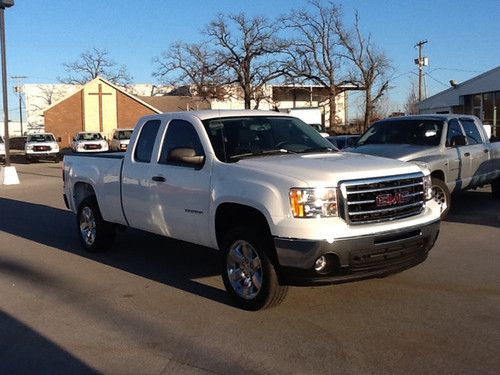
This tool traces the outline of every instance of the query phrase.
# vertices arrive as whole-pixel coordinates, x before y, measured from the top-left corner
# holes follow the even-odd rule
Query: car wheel
[[[491,185],[492,195],[494,199],[500,199],[500,177],[497,177],[492,183]]]
[[[451,195],[445,183],[440,179],[436,178],[432,178],[432,188],[433,198],[441,207],[441,220],[444,220],[448,214],[451,206]]]
[[[225,287],[238,306],[244,309],[253,311],[272,307],[278,305],[284,300],[288,287],[279,284],[275,266],[268,255],[273,246],[272,241],[261,233],[256,233],[245,228],[238,228],[229,232],[224,239],[223,248],[224,253],[222,275]]]
[[[53,161],[55,162],[53,163],[59,163],[60,159],[59,155],[57,155],[55,156]]]
[[[77,233],[84,249],[90,252],[102,252],[108,249],[112,244],[114,239],[115,233],[114,225],[104,220],[101,214],[95,197],[88,197],[81,202],[77,211]]]

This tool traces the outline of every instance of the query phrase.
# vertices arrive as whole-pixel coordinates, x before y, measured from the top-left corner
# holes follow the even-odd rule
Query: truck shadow
[[[2,339],[0,341],[0,373],[7,374],[35,373],[40,374],[67,373],[78,374],[98,374],[99,372],[91,368],[63,349],[9,315],[0,310],[0,331]]]
[[[199,281],[198,280],[219,275],[222,262],[219,252],[215,250],[155,235],[132,229],[117,233],[116,239],[112,249],[106,253],[94,254],[85,252],[80,245],[77,235],[75,221],[75,215],[70,211],[43,205],[25,202],[0,197],[0,230],[17,236],[102,263],[148,279],[186,291],[217,302],[233,306],[232,302],[224,290]]]
[[[489,189],[471,190],[452,195],[451,209],[445,221],[450,222],[488,226],[500,228],[500,200],[493,199],[491,192]]]

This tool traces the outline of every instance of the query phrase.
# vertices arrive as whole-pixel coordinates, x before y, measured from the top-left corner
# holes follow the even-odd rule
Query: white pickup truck
[[[276,305],[283,300],[288,285],[333,283],[386,275],[406,269],[424,261],[438,236],[440,221],[440,205],[432,199],[430,173],[418,165],[377,157],[339,152],[315,130],[297,118],[275,112],[253,111],[195,111],[146,116],[138,121],[126,153],[112,153],[97,155],[66,155],[64,159],[64,197],[66,205],[76,214],[77,231],[84,248],[90,251],[102,251],[111,246],[116,227],[129,226],[223,251],[222,276],[226,289],[241,308],[256,310]]]

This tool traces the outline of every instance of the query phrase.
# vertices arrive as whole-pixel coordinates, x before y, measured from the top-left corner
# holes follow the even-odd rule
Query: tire
[[[55,162],[53,163],[59,163],[60,159],[59,155],[57,155],[55,156],[53,161]]]
[[[441,220],[444,220],[448,214],[451,206],[451,195],[445,183],[440,179],[436,178],[432,178],[432,184],[433,198],[436,202],[440,204],[442,208],[441,215]]]
[[[78,207],[76,221],[76,227],[78,236],[84,249],[89,252],[102,252],[108,250],[112,245],[115,235],[115,230],[114,225],[104,220],[101,214],[96,200],[94,195],[83,200]]]
[[[500,200],[500,177],[498,177],[494,180],[493,181],[491,185],[492,195],[492,197],[495,199]]]
[[[279,305],[285,298],[288,287],[279,284],[275,266],[269,255],[273,247],[272,241],[269,236],[241,227],[231,230],[225,237],[223,243],[223,253],[222,277],[226,289],[238,306],[246,310],[254,311],[268,308]]]

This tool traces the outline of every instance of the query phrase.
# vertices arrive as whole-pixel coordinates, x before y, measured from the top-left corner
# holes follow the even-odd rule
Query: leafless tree
[[[243,14],[225,16],[221,14],[206,26],[204,33],[214,45],[217,55],[217,62],[226,68],[226,84],[237,84],[243,94],[245,108],[250,110],[252,101],[254,101],[254,108],[258,108],[260,103],[265,97],[263,90],[265,85],[283,75],[283,70],[277,55],[282,53],[287,45],[276,36],[278,31],[276,23],[272,23],[265,18],[259,16],[248,18]]]
[[[31,105],[32,108],[39,111],[42,111],[60,99],[66,94],[66,90],[60,87],[60,85],[45,84],[43,85],[38,85],[37,87],[39,91],[39,95],[34,95],[35,98],[39,99],[37,103]]]
[[[287,28],[295,32],[298,36],[294,38],[288,51],[289,59],[287,67],[287,76],[293,80],[302,80],[327,88],[328,96],[327,102],[330,109],[329,118],[329,126],[333,129],[339,121],[337,117],[336,96],[345,90],[345,86],[350,83],[349,76],[346,71],[341,54],[341,45],[335,29],[336,22],[342,18],[341,8],[331,2],[324,6],[319,0],[312,0],[310,10],[296,10],[281,18],[282,24]]]
[[[227,97],[228,92],[223,85],[225,81],[221,63],[217,61],[215,53],[207,48],[205,44],[189,44],[182,42],[175,42],[167,51],[163,52],[161,56],[154,59],[156,66],[153,76],[165,83],[178,87],[183,85],[193,89],[195,95],[205,99],[223,99]]]
[[[63,63],[64,70],[69,74],[67,77],[59,78],[62,83],[71,84],[80,84],[82,85],[94,79],[99,76],[104,78],[115,84],[122,86],[126,86],[131,83],[132,78],[128,73],[124,65],[119,65],[109,57],[108,51],[94,47],[93,49],[82,53],[76,61],[69,63]]]
[[[392,68],[390,60],[386,57],[384,53],[376,48],[372,42],[371,35],[364,36],[360,29],[360,22],[358,13],[356,11],[353,30],[347,30],[342,21],[342,17],[337,17],[334,22],[335,32],[338,37],[343,50],[341,56],[351,63],[350,74],[350,81],[356,86],[364,89],[365,108],[364,115],[363,131],[367,129],[371,121],[377,104],[389,88],[389,79],[387,78]]]
[[[408,94],[404,107],[405,114],[410,115],[417,114],[419,113],[417,105],[418,101],[418,97],[416,88],[414,83],[412,83],[410,91]]]

